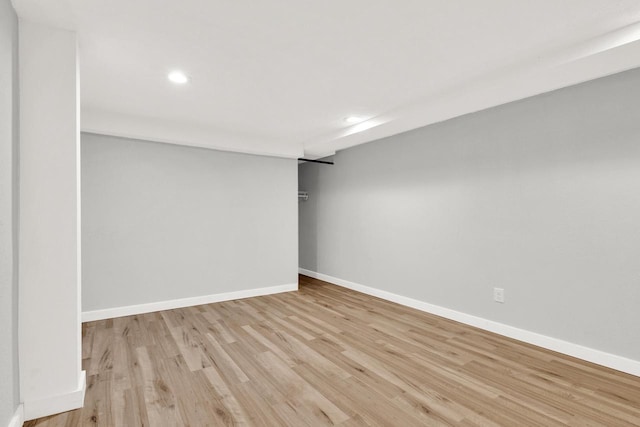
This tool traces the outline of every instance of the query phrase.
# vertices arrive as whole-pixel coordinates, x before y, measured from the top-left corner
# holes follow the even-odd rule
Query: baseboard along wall
[[[583,360],[640,377],[640,361],[630,359],[544,335],[457,311],[393,293],[312,271],[300,268],[299,273],[306,276],[328,282],[335,285],[343,287],[432,314],[511,338]]]
[[[86,389],[86,372],[82,370],[77,389],[69,393],[58,395],[36,400],[31,400],[23,402],[23,419],[26,421],[35,419],[50,415],[64,412],[83,407]]]
[[[24,421],[24,413],[23,406],[21,403],[16,409],[13,416],[9,422],[8,427],[20,427],[23,425]]]
[[[83,312],[82,315],[82,322],[86,322],[146,313],[212,303],[280,293],[294,291],[298,290],[298,283],[290,284],[238,291],[216,294],[163,301],[119,307]]]

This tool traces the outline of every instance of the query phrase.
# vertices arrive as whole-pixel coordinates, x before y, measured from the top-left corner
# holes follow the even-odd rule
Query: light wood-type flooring
[[[301,277],[300,291],[86,323],[83,327],[83,355],[88,385],[84,409],[28,422],[25,426],[178,426],[239,425],[262,426],[444,426],[640,426],[640,378],[611,370],[306,277]]]

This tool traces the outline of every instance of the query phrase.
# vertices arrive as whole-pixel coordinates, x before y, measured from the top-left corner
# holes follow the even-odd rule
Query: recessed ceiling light
[[[173,71],[168,74],[168,79],[172,82],[176,84],[183,84],[188,83],[189,79],[185,73],[181,71],[177,70]]]
[[[349,116],[345,118],[344,121],[349,124],[356,124],[362,122],[366,120],[364,117],[358,116]]]

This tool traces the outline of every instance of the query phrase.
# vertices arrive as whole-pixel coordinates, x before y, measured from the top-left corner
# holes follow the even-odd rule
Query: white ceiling
[[[81,74],[82,130],[283,157],[322,156],[344,148],[506,102],[635,67],[640,63],[640,0],[278,0],[260,1],[232,0],[12,0],[21,18],[78,31]],[[183,69],[191,78],[190,84],[175,87],[165,77],[171,69]],[[344,117],[355,114],[372,119],[355,127],[345,124]]]

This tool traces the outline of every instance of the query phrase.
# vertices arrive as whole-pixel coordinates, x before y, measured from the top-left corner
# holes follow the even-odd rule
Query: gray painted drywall
[[[89,134],[82,134],[82,205],[83,311],[87,311],[297,283],[297,213],[296,208],[297,164],[295,160],[256,156]]]
[[[309,191],[310,201],[300,204],[300,267],[640,361],[640,171],[640,68],[415,130],[336,153],[334,166],[304,164],[299,166],[299,189]],[[492,287],[505,288],[505,305],[492,300]]]
[[[18,250],[17,246],[18,214],[18,144],[19,140],[18,79],[18,20],[9,0],[0,0],[0,326],[0,400],[0,425],[7,425],[14,414],[19,403],[18,350]]]

